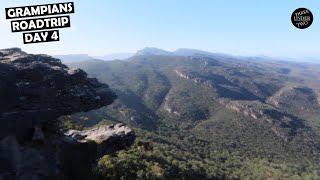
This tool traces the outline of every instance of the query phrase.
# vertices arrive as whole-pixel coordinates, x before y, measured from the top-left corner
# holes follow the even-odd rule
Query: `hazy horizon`
[[[108,56],[115,56],[117,57],[117,55],[131,54],[131,56],[130,57],[135,55],[139,50],[143,50],[145,48],[154,48],[164,50],[169,52],[173,52],[180,49],[198,50],[202,51],[215,54],[221,54],[228,55],[236,57],[245,58],[268,58],[266,59],[270,58],[270,60],[281,60],[286,61],[301,62],[320,63],[320,57],[302,56],[293,57],[277,56],[257,55],[239,55],[227,53],[215,52],[205,51],[200,49],[184,48],[179,48],[172,51],[167,50],[165,49],[154,47],[145,47],[140,49],[135,52],[119,52],[111,53],[100,55],[93,55],[84,53],[74,54],[68,53],[70,54],[50,54],[48,55],[55,56],[80,56],[88,56],[94,59],[104,59],[101,57]],[[115,58],[113,60],[119,59],[119,58]],[[121,59],[127,59],[125,58],[120,58]]]

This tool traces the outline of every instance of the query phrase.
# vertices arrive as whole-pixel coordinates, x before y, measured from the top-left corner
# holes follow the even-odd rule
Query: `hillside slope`
[[[135,56],[126,61],[101,62],[95,61],[68,64],[69,66],[83,68],[91,75],[103,82],[108,82],[119,96],[119,100],[110,106],[93,112],[73,115],[76,120],[84,116],[89,117],[89,121],[77,121],[85,125],[89,126],[106,121],[124,122],[163,139],[183,153],[190,153],[194,154],[193,158],[207,165],[211,162],[220,163],[223,168],[225,161],[221,162],[215,159],[225,153],[229,154],[227,159],[238,158],[265,159],[272,162],[292,164],[297,164],[304,166],[311,162],[319,162],[320,145],[319,136],[320,118],[319,120],[320,107],[319,103],[320,81],[314,77],[320,73],[313,65],[304,65],[297,63],[278,61],[255,60],[221,55],[197,55],[190,56],[175,56],[147,55]],[[229,171],[219,170],[212,171],[222,173],[221,177],[230,177],[223,173],[249,167],[244,163],[240,163],[239,167],[234,165]],[[209,177],[210,171],[203,176]],[[292,171],[289,175],[295,175]]]

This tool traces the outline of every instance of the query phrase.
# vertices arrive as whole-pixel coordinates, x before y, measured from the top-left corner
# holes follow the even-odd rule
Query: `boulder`
[[[94,142],[97,146],[97,159],[101,158],[102,156],[106,154],[110,154],[122,149],[123,149],[132,145],[135,139],[135,134],[133,130],[127,127],[123,124],[121,123],[114,125],[112,125],[102,126],[87,130],[80,131],[76,130],[70,130],[64,133],[69,140],[73,141],[72,140],[79,143],[85,143]]]

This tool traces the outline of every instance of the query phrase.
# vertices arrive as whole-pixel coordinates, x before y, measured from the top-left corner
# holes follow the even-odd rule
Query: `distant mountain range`
[[[190,56],[198,54],[205,55],[222,55],[226,56],[226,54],[213,53],[211,52],[194,49],[182,48],[176,50],[172,52],[157,48],[151,47],[147,47],[143,49],[136,52],[138,53],[134,54],[137,56],[144,55],[161,55],[178,56]]]
[[[67,55],[56,55],[52,56],[54,57],[61,60],[61,61],[65,63],[68,62],[76,62],[88,60],[93,59],[93,58],[86,54],[69,54]]]
[[[228,56],[224,54],[213,53],[205,51],[194,49],[183,48],[177,49],[178,50],[172,52],[157,48],[151,47],[146,47],[146,48],[139,50],[135,53],[117,53],[109,54],[102,56],[90,56],[86,54],[76,54],[58,55],[54,55],[54,57],[60,59],[64,62],[79,62],[88,60],[93,59],[98,59],[107,61],[116,60],[122,60],[127,59],[133,56],[152,55],[160,55],[181,56],[189,56],[197,54],[208,55],[219,55]]]
[[[138,56],[145,55],[174,55],[174,53],[172,52],[167,51],[162,49],[150,47],[147,47],[143,49],[136,52],[138,53],[134,54]]]
[[[102,56],[94,56],[95,59],[106,60],[104,61],[117,60],[121,60],[129,58],[135,55],[134,53],[112,53],[114,54],[110,54]]]
[[[220,53],[216,53],[200,50],[195,49],[181,48],[174,51],[168,51],[161,49],[153,47],[146,47],[146,48],[139,50],[135,53],[114,53],[101,56],[90,56],[86,54],[76,54],[58,55],[54,55],[54,57],[60,59],[65,63],[75,62],[79,62],[93,59],[97,59],[106,61],[119,60],[125,60],[130,58],[134,56],[155,55],[166,56],[185,56],[202,55],[218,57],[223,58],[229,57],[230,58],[244,59],[257,60],[279,60],[299,62],[318,63],[320,63],[320,58],[312,57],[287,58],[283,57],[284,58],[277,58],[261,55],[263,56],[254,56],[250,57],[242,56],[236,56]]]
[[[65,63],[78,62],[89,60],[96,59],[107,61],[116,60],[123,60],[131,57],[135,55],[134,53],[112,53],[114,54],[110,54],[102,56],[90,56],[86,54],[76,54],[58,55],[57,55],[52,56],[61,60]]]

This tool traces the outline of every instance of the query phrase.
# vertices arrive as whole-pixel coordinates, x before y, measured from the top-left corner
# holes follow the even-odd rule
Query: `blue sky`
[[[0,2],[0,48],[19,47],[28,52],[35,53],[60,54],[78,54],[101,55],[119,52],[134,52],[145,47],[156,47],[171,51],[180,48],[191,48],[237,55],[259,55],[289,57],[299,57],[303,56],[314,57],[320,57],[320,0],[268,0],[264,1],[250,0],[124,0],[74,0],[76,13],[71,15],[72,28],[60,29],[60,42],[23,45],[22,38],[22,33],[11,33],[9,23],[5,21],[5,15],[4,8],[8,7],[59,2],[68,2],[59,0],[12,0]],[[294,27],[291,22],[291,14],[296,8],[305,7],[311,10],[314,16],[314,23],[307,29],[301,30]]]

